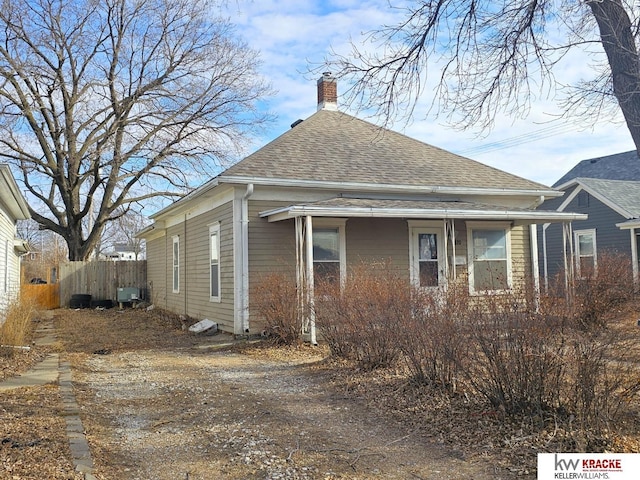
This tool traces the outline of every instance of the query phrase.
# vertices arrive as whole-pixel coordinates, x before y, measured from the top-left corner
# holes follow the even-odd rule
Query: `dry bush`
[[[610,252],[606,252],[599,255],[597,269],[591,269],[581,272],[581,277],[570,282],[568,292],[565,287],[565,273],[561,272],[552,280],[550,289],[543,298],[541,304],[541,312],[547,315],[565,318],[571,322],[577,328],[586,331],[591,331],[606,328],[608,323],[632,311],[638,295],[638,288],[634,281],[630,261],[626,256]]]
[[[12,355],[15,351],[14,346],[22,346],[29,341],[33,330],[32,318],[37,310],[36,305],[33,300],[21,298],[11,302],[5,312],[5,321],[0,327],[0,344],[7,347],[0,347],[0,354],[7,356]]]
[[[294,277],[282,272],[274,272],[263,275],[252,290],[252,305],[264,322],[264,335],[276,344],[293,345],[302,342],[302,320],[298,310],[298,291]]]
[[[561,326],[555,319],[538,315],[528,307],[531,303],[514,302],[512,298],[503,297],[494,299],[490,304],[472,308],[469,315],[469,357],[464,370],[469,384],[489,401],[493,407],[508,414],[522,414],[538,416],[559,407],[561,387],[565,372],[564,352],[565,344]]]
[[[406,363],[412,380],[420,384],[426,384],[443,389],[451,393],[455,392],[461,375],[460,371],[468,355],[469,343],[466,331],[469,302],[468,288],[454,285],[444,293],[430,294],[418,288],[412,288],[412,295],[410,300],[411,314],[404,317],[404,323],[397,325],[397,333],[402,352],[402,358]]]
[[[580,451],[590,451],[603,447],[603,439],[608,439],[610,432],[623,423],[622,419],[639,406],[640,375],[636,358],[631,357],[630,353],[640,339],[638,334],[614,327],[614,320],[609,320],[609,328],[586,332],[578,329],[569,332],[567,353],[565,357],[568,373],[563,400],[564,409],[570,413],[568,428],[575,442],[572,446]]]
[[[586,330],[604,327],[612,320],[627,312],[637,294],[637,288],[634,283],[630,261],[627,257],[612,253],[604,253],[599,256],[597,270],[592,269],[584,274],[582,278],[575,281],[575,289],[573,297],[574,317],[579,326]]]
[[[394,365],[400,353],[398,338],[399,327],[411,313],[412,303],[410,286],[407,280],[394,273],[386,264],[360,264],[351,270],[343,286],[336,282],[326,282],[317,286],[316,305],[316,323],[323,339],[327,342],[333,355],[355,361],[365,371]]]

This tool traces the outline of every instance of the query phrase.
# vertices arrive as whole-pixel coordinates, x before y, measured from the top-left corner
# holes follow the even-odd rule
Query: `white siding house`
[[[30,218],[27,204],[20,192],[8,165],[0,163],[0,323],[3,319],[3,313],[7,305],[19,294],[20,280],[20,256],[28,251],[27,245],[25,241],[16,238],[16,221]]]

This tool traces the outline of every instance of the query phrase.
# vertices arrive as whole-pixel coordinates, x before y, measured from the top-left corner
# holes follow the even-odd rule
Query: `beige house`
[[[465,281],[472,295],[507,293],[523,282],[539,283],[535,224],[550,222],[568,223],[585,215],[535,210],[545,198],[560,196],[560,192],[385,129],[338,111],[336,81],[327,73],[318,82],[318,111],[305,120],[295,122],[291,129],[179,201],[151,216],[154,223],[138,235],[147,241],[148,276],[153,303],[174,312],[217,321],[221,329],[237,334],[261,332],[262,324],[252,310],[251,290],[265,272],[288,270],[296,278],[305,297],[312,300],[314,283],[320,277],[343,278],[351,265],[384,260],[415,284],[427,289],[443,289],[452,281]],[[312,318],[308,322],[312,342],[315,334]]]

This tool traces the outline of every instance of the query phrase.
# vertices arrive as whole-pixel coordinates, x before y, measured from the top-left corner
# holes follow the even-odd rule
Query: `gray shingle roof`
[[[234,176],[267,179],[275,179],[413,186],[435,186],[522,190],[551,190],[547,186],[516,176],[386,129],[337,111],[319,110],[310,117],[221,174],[220,178]]]
[[[590,178],[578,178],[577,181],[593,192],[606,199],[619,207],[619,213],[630,218],[636,218],[640,217],[640,181],[607,180]]]
[[[640,160],[636,151],[634,150],[607,156],[598,157],[581,161],[555,183],[552,187],[556,187],[576,178],[593,178],[615,180],[627,180],[640,181]]]

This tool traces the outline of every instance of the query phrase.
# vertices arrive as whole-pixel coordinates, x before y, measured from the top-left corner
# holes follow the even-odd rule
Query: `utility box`
[[[117,303],[132,303],[140,301],[140,292],[138,288],[134,287],[118,287],[117,290]]]

